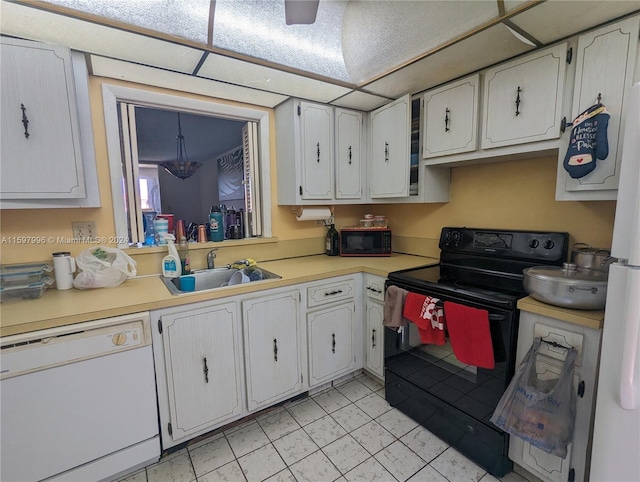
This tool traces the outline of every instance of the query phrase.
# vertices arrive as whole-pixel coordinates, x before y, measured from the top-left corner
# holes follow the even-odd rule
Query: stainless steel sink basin
[[[180,289],[180,278],[161,278],[168,290],[174,295],[180,295],[192,292],[198,292],[214,290],[229,286],[231,278],[235,273],[241,272],[246,275],[243,281],[252,283],[275,279],[280,279],[281,276],[258,267],[245,268],[240,270],[233,268],[222,267],[218,268],[194,271],[189,275],[195,278],[195,291],[184,291]]]

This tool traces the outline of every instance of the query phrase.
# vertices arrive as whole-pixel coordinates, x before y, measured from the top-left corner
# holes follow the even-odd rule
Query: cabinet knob
[[[332,336],[332,353],[334,353],[335,355],[336,350],[335,352],[336,344],[335,333],[333,333]]]
[[[318,141],[317,146],[317,161],[319,164],[320,160],[320,146]]]
[[[519,108],[521,101],[520,94],[522,91],[520,86],[518,86],[517,89],[517,95],[515,103],[516,105],[516,110],[515,114],[517,117],[520,113]]]
[[[389,160],[389,143],[387,142],[385,142],[385,162],[388,162]]]
[[[273,340],[274,346],[273,350],[274,352],[274,361],[278,362],[278,352],[277,343],[277,339],[275,339]]]
[[[376,330],[374,329],[372,329],[372,348],[375,348],[376,346]]]
[[[349,146],[348,151],[348,157],[349,159],[348,164],[351,165],[352,163],[352,146]]]
[[[449,117],[450,111],[448,107],[445,110],[445,132],[449,132],[450,131],[449,126]]]

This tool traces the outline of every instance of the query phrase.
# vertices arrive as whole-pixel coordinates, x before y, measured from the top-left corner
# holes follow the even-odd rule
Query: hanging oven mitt
[[[604,160],[608,155],[608,148],[607,129],[610,116],[603,104],[597,104],[590,107],[573,120],[569,146],[563,164],[564,168],[572,178],[577,179],[583,177],[593,171],[596,167],[596,159]]]

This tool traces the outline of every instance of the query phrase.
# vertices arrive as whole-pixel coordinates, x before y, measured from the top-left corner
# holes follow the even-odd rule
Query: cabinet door
[[[484,103],[482,137],[482,148],[484,149],[558,138],[560,133],[562,115],[561,111],[566,65],[567,44],[562,44],[507,63],[487,71],[484,78]]]
[[[334,379],[353,370],[355,366],[354,351],[354,302],[347,303],[307,314],[307,327],[309,354],[309,385],[314,386]]]
[[[86,196],[80,146],[74,81],[69,48],[3,38],[0,47],[0,61],[2,65],[0,72],[1,112],[0,135],[2,139],[1,150],[0,194],[3,199],[63,199],[82,198]]]
[[[335,113],[335,120],[336,126],[335,133],[336,153],[335,157],[336,183],[335,198],[340,199],[362,199],[362,171],[361,144],[363,124],[362,113],[336,108]]]
[[[522,459],[524,466],[533,469],[536,474],[544,475],[544,480],[551,482],[564,482],[569,480],[569,472],[572,467],[572,443],[567,448],[567,456],[563,458],[547,453],[532,445],[528,442],[524,442],[523,454]],[[538,379],[542,380],[551,379],[557,379],[563,368],[540,355],[536,361],[536,370]],[[577,388],[579,381],[577,373],[574,379],[574,384]],[[579,397],[577,403],[581,403]]]
[[[559,184],[567,191],[589,191],[616,190],[618,186],[622,136],[621,121],[625,116],[624,97],[632,83],[638,41],[639,21],[636,17],[588,33],[579,37],[576,60],[576,74],[572,113],[572,119],[597,102],[599,96],[610,115],[607,132],[609,150],[607,158],[596,161],[596,169],[580,179],[572,179],[562,166],[567,149],[570,135],[570,127],[560,148],[559,171],[562,175]],[[615,194],[610,198],[615,199]]]
[[[365,368],[384,380],[384,354],[383,350],[384,346],[383,315],[383,304],[379,302],[367,299],[366,320],[366,325],[367,329],[365,334],[366,358]]]
[[[189,311],[173,315],[166,315],[161,318],[168,390],[173,440],[188,439],[190,434],[200,432],[242,412],[242,383],[240,331],[236,303],[227,303],[213,307]]]
[[[370,198],[409,197],[410,155],[410,121],[411,103],[410,96],[407,95],[372,112],[371,117],[371,155]]]
[[[247,362],[246,371],[248,406],[250,411],[260,407],[267,406],[290,395],[296,394],[302,387],[301,368],[302,364],[299,353],[299,345],[300,329],[298,317],[299,309],[299,291],[243,301],[243,317],[245,352]]]
[[[311,103],[301,102],[301,134],[302,140],[301,144],[302,160],[302,187],[301,198],[306,199],[332,199],[333,195],[333,113],[331,107]]]
[[[428,92],[424,94],[423,158],[428,158],[451,154],[473,151],[477,146],[477,126],[479,95],[479,74]]]

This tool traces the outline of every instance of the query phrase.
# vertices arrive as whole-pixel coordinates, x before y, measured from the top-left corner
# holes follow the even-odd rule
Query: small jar
[[[362,217],[364,217],[364,219],[374,219],[374,216],[371,214],[366,214]]]
[[[360,226],[365,228],[369,228],[374,227],[374,221],[371,217],[371,219],[366,219],[366,218],[360,220]]]
[[[386,228],[388,227],[388,223],[386,218],[383,216],[375,216],[373,221],[375,227]]]

